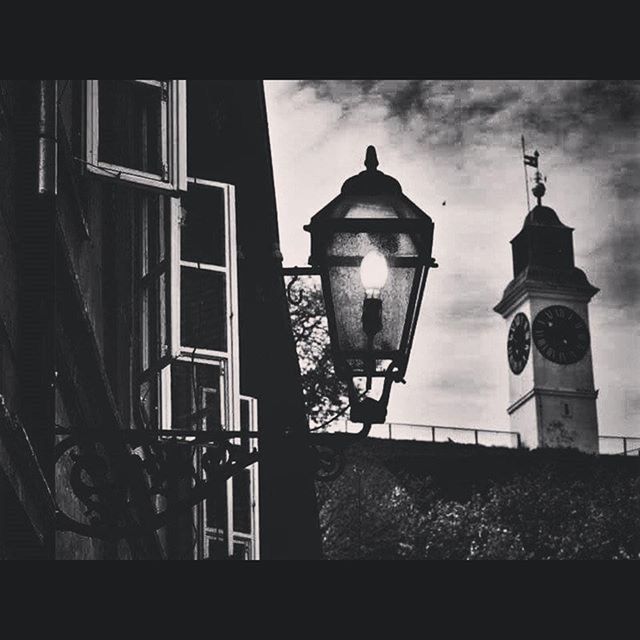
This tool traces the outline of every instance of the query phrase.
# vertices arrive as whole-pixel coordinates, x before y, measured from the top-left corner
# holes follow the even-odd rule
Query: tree
[[[309,277],[305,277],[290,283],[290,312],[293,332],[299,360],[303,387],[309,420],[311,428],[317,428],[338,414],[345,411],[348,404],[346,385],[336,377],[332,359],[324,300],[320,286]]]

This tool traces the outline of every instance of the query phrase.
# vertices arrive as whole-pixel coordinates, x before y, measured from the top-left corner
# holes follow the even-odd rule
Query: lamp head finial
[[[367,170],[372,171],[376,170],[379,164],[375,147],[369,144],[366,151],[365,163],[364,163]]]

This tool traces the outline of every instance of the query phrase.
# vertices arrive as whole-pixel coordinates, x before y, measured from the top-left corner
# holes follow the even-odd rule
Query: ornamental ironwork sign
[[[56,529],[92,537],[111,540],[153,532],[161,528],[178,515],[187,512],[207,497],[214,496],[213,487],[258,460],[258,452],[231,440],[249,437],[257,438],[257,433],[223,431],[201,432],[183,430],[157,431],[134,429],[106,431],[97,430],[73,431],[58,427],[55,432],[60,439],[55,448],[56,463],[66,470],[61,480],[79,501],[83,510],[82,519],[58,509],[56,516]],[[160,507],[153,513],[137,518],[143,498],[150,499]],[[175,489],[178,485],[182,489],[177,497]]]
[[[80,535],[111,541],[153,533],[208,498],[215,499],[217,486],[260,459],[259,451],[250,449],[245,443],[250,439],[261,440],[260,432],[217,430],[213,431],[124,429],[108,431],[87,429],[82,431],[56,427],[55,461],[63,470],[58,482],[78,499],[81,509],[68,514],[56,504],[56,530],[74,532]],[[327,433],[298,435],[289,431],[285,434],[283,442],[300,444],[293,450],[302,458],[299,462],[315,474],[317,480],[330,481],[338,477],[344,467],[344,450],[369,433],[370,424],[359,433],[336,436]]]

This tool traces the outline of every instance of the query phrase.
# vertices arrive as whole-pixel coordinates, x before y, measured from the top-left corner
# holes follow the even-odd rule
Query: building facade
[[[17,454],[2,451],[4,507],[13,509],[17,525],[2,538],[5,557],[18,556],[13,539],[27,540],[31,528],[34,556],[48,558],[134,558],[203,559],[320,558],[312,459],[309,454],[305,408],[284,289],[264,95],[261,82],[194,80],[60,80],[56,81],[6,81],[1,84],[3,143],[0,171],[5,269],[0,285],[3,289],[3,395],[6,418],[0,441],[16,440],[15,448],[37,471],[15,462]],[[237,469],[202,499],[193,499],[193,489],[209,478],[208,468],[220,449],[195,446],[195,436],[231,433],[234,450],[258,460]],[[118,434],[142,433],[147,439],[124,441]],[[159,432],[171,446],[150,444]]]

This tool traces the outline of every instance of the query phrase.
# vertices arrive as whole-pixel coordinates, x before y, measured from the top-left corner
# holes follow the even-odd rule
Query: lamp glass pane
[[[340,351],[367,351],[367,337],[362,328],[362,314],[365,292],[362,286],[359,267],[337,266],[329,268],[329,279]],[[382,304],[382,329],[374,336],[373,351],[395,352],[399,349],[409,306],[415,269],[411,267],[394,267],[390,266],[387,281],[380,293]]]
[[[329,240],[326,253],[330,256],[354,256],[363,257],[372,250],[376,250],[387,258],[392,257],[414,257],[419,254],[414,240],[410,234],[404,233],[374,232],[376,233],[362,232],[357,233],[351,232],[341,232],[333,235]]]
[[[359,202],[358,203],[350,207],[344,216],[345,218],[384,219],[397,219],[398,217],[394,209],[384,204]]]

